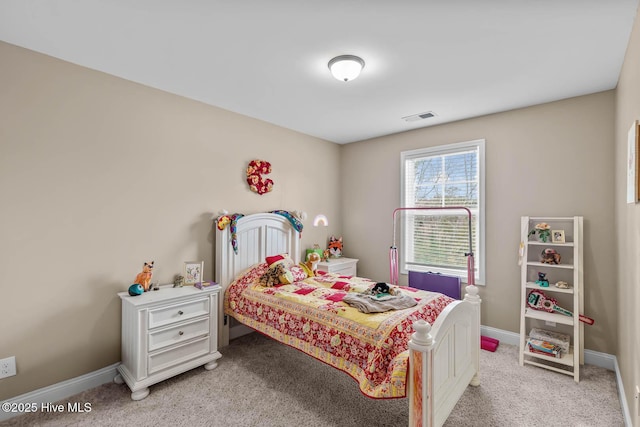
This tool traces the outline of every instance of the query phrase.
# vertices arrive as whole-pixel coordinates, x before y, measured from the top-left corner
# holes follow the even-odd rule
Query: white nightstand
[[[341,258],[331,258],[327,261],[323,261],[318,263],[317,270],[329,273],[334,273],[344,275],[357,276],[357,265],[358,259],[339,257]]]
[[[131,399],[136,400],[144,399],[149,393],[149,386],[202,365],[208,370],[215,368],[221,355],[217,350],[218,341],[217,336],[218,302],[220,286],[213,286],[202,290],[189,286],[175,288],[171,285],[164,285],[157,291],[150,291],[138,296],[131,296],[126,292],[117,293],[122,301],[122,362],[118,367],[119,374],[113,381],[121,384],[124,380],[131,390]]]

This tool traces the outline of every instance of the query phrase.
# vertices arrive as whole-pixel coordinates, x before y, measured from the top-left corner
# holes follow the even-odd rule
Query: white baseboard
[[[67,398],[87,390],[112,381],[118,373],[117,366],[121,364],[119,362],[114,364],[90,373],[46,387],[0,402],[31,404],[35,403],[39,406],[44,403],[53,403]],[[0,410],[0,422],[21,414],[19,413],[8,413]]]
[[[624,418],[625,422],[625,426],[629,427],[633,427],[631,416],[628,405],[627,404],[626,397],[620,371],[619,370],[619,366],[616,357],[615,359],[615,365],[616,379],[617,381],[619,398]]]

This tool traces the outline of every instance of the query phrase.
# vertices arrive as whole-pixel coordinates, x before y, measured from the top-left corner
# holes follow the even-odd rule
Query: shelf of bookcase
[[[574,268],[572,264],[550,264],[546,263],[529,261],[527,264],[528,266],[539,267],[557,268],[562,269],[572,269]]]
[[[527,347],[524,351],[524,355],[536,358],[550,362],[556,363],[568,366],[573,367],[574,363],[574,350],[572,345],[568,352],[562,355],[562,357],[558,358],[552,356],[548,356],[543,354],[530,352]],[[529,337],[526,337],[527,341],[528,341]]]
[[[532,241],[530,241],[526,242],[530,245],[543,246],[565,247],[574,247],[574,242],[556,243],[550,242]]]
[[[569,294],[573,294],[575,292],[574,291],[573,287],[567,288],[559,288],[553,285],[551,285],[548,287],[543,287],[534,282],[527,282],[526,284],[526,288],[529,289],[537,289],[545,291],[561,293]]]
[[[525,317],[533,319],[541,320],[547,322],[551,322],[568,325],[574,325],[574,318],[562,314],[556,313],[552,313],[545,311],[535,310],[531,308],[525,308]]]

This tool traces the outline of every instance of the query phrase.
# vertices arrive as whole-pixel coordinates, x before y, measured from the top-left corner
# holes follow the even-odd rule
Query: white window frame
[[[465,151],[478,147],[478,188],[479,194],[478,209],[469,209],[478,215],[478,222],[477,226],[478,242],[474,242],[476,249],[474,253],[474,259],[477,270],[475,277],[475,285],[485,285],[486,272],[485,253],[485,139],[469,141],[401,152],[401,207],[407,207],[406,194],[406,174],[405,165],[407,160],[416,158],[442,155]],[[400,235],[402,240],[399,258],[400,274],[408,274],[406,255],[413,236],[408,236],[407,216],[403,214],[400,223]],[[467,283],[466,271],[462,275],[459,271],[442,268],[430,267],[425,268],[415,267],[414,270],[438,272],[444,274],[457,276]],[[436,214],[440,211],[434,211]]]

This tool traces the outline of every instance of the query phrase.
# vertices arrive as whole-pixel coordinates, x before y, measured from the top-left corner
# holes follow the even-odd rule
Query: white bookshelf
[[[579,373],[580,365],[584,363],[583,326],[579,319],[584,307],[583,284],[583,217],[521,217],[522,260],[521,265],[521,305],[519,362],[521,366],[528,364],[572,376],[577,383],[580,378]],[[528,348],[529,331],[534,327],[571,336],[570,350],[558,358],[537,353],[530,352]],[[534,289],[541,290],[547,297],[558,300],[557,305],[572,312],[572,316],[555,312],[537,310],[528,306],[527,302],[529,294]],[[547,242],[540,241],[538,234],[530,236],[530,231],[534,229],[535,225],[543,222],[549,224],[551,230],[563,230],[565,242],[553,242],[551,236]],[[547,248],[554,249],[561,257],[560,264],[550,264],[541,262],[542,252]],[[541,286],[536,282],[539,271],[545,273],[549,284],[548,288]],[[565,281],[571,286],[567,289],[555,287],[557,281]]]

